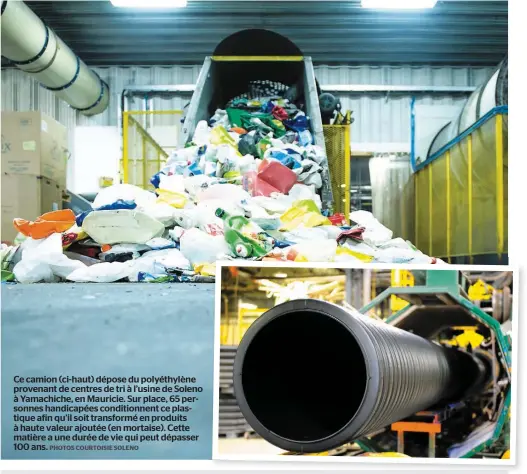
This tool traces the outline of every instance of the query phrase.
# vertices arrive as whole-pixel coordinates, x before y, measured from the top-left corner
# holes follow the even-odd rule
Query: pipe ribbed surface
[[[240,343],[234,363],[234,390],[241,410],[251,427],[266,440],[285,450],[299,452],[319,452],[329,450],[373,432],[440,402],[461,397],[479,380],[481,365],[471,355],[439,346],[411,333],[319,300],[296,300],[276,306],[257,319],[249,329]]]

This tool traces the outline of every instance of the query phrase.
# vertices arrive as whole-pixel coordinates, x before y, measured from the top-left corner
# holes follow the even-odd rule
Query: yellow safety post
[[[344,214],[346,222],[349,224],[351,183],[351,173],[350,169],[351,165],[351,147],[350,142],[351,136],[350,125],[323,125],[324,138],[325,142],[327,158],[331,179],[331,187],[333,192],[334,204],[334,212]]]
[[[503,119],[502,115],[497,115],[496,118],[496,187],[497,219],[497,252],[500,259],[504,250],[504,175],[503,164],[504,160],[503,145]]]
[[[141,143],[142,147],[143,166],[142,167],[142,178],[143,188],[146,189],[148,177],[147,179],[147,165],[148,161],[146,144],[146,140],[142,139]]]
[[[451,213],[450,176],[450,166],[451,156],[450,151],[447,151],[446,156],[446,186],[447,190],[446,195],[446,213],[447,211],[446,233],[447,249],[448,261],[450,264],[451,260]]]
[[[473,165],[472,144],[473,144],[472,139],[473,141],[472,133],[468,137],[467,147],[468,149],[467,153],[468,157],[468,251],[470,263],[473,263],[473,173],[472,169]]]
[[[433,254],[433,226],[432,228],[433,222],[432,216],[433,208],[433,191],[432,193],[433,188],[432,179],[433,179],[432,172],[432,164],[428,165],[429,175],[429,255],[432,256]]]
[[[391,287],[413,287],[415,282],[414,277],[411,271],[405,270],[391,270]],[[397,295],[391,295],[390,300],[390,308],[393,313],[399,311],[410,304],[405,300],[396,296]]]
[[[129,149],[128,144],[128,139],[129,115],[126,111],[123,114],[123,182],[128,184],[128,165],[129,167],[128,160],[129,160],[128,153]]]
[[[419,183],[418,174],[414,174],[415,194],[415,200],[414,204],[415,210],[414,209],[415,221],[415,239],[414,239],[416,248],[419,248],[418,230],[419,226],[419,217],[418,219],[419,214],[418,210],[419,202],[419,192],[418,194],[419,187]]]
[[[350,200],[351,202],[351,127],[347,125],[345,127],[345,193],[345,202],[344,200],[345,211],[344,211],[346,223],[350,224],[349,217],[351,209]]]

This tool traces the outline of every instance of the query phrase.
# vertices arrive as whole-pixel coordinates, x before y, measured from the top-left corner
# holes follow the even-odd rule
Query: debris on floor
[[[163,168],[150,179],[154,190],[150,191],[128,184],[118,184],[102,189],[95,198],[91,210],[75,216],[71,210],[52,211],[31,222],[20,218],[14,220],[14,226],[20,233],[13,247],[2,245],[2,280],[29,283],[59,281],[82,282],[202,282],[214,281],[213,263],[220,259],[241,259],[308,262],[444,263],[420,252],[410,243],[396,237],[367,211],[352,211],[349,226],[341,215],[329,215],[322,207],[320,195],[327,159],[323,149],[314,144],[309,117],[291,101],[272,93],[286,90],[279,84],[268,84],[257,81],[251,85],[251,92],[230,101],[224,110],[217,110],[210,120],[198,123],[192,141],[169,156]]]

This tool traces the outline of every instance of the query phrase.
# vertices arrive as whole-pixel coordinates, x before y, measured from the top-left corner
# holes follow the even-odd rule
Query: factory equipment
[[[418,248],[452,263],[502,264],[508,262],[508,184],[508,62],[506,58],[489,79],[470,96],[458,117],[444,125],[429,144],[424,161],[416,164],[414,128],[412,126],[412,152],[411,161],[414,174],[404,190],[403,197],[406,207],[403,213],[403,221],[412,224],[404,226],[405,237],[411,239]],[[416,115],[412,111],[412,125]],[[488,229],[483,234],[477,229]]]
[[[473,92],[467,101],[461,112],[456,119],[449,122],[441,128],[431,143],[427,155],[427,159],[434,155],[463,132],[468,129],[490,112],[497,107],[508,106],[508,59],[505,58],[494,73],[481,85]],[[475,139],[485,141],[485,136],[482,134],[478,134]],[[504,124],[504,131],[507,132],[507,118],[505,115]]]
[[[285,450],[303,453],[326,451],[355,440],[365,452],[397,452],[415,457],[501,457],[509,447],[507,429],[511,392],[511,341],[497,321],[468,300],[458,280],[464,276],[455,270],[428,271],[425,286],[388,288],[357,313],[322,301],[307,299],[287,302],[268,311],[251,326],[240,343],[234,364],[234,389],[241,411],[253,429],[266,440]],[[364,315],[393,294],[407,301],[408,305],[384,322],[377,321]],[[460,343],[457,337],[467,332],[477,335]]]
[[[250,81],[263,80],[282,83],[289,86],[285,96],[295,102],[304,105],[306,114],[310,119],[314,144],[320,146],[325,152],[325,144],[319,99],[320,89],[316,80],[312,61],[310,57],[304,57],[296,45],[286,38],[270,31],[254,29],[241,31],[229,37],[219,44],[213,56],[205,58],[183,125],[181,143],[185,144],[191,140],[199,121],[209,119],[218,108],[223,108],[229,100],[246,91]],[[322,174],[322,183],[321,198],[324,209],[331,210],[333,206],[333,195],[331,187],[330,173],[328,167],[324,166]]]
[[[44,87],[53,92],[73,108],[86,116],[90,116],[102,113],[108,107],[109,99],[109,89],[107,84],[77,56],[70,49],[24,2],[3,0],[1,4],[1,31],[2,55],[18,68],[40,83]]]

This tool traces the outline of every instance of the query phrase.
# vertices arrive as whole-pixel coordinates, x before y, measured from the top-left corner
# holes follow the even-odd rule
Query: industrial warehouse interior
[[[513,273],[500,271],[327,269],[318,268],[223,266],[222,270],[219,381],[218,455],[230,459],[284,455],[303,456],[458,458],[498,459],[508,456],[510,448],[510,360],[512,332]],[[450,367],[447,379],[434,366],[433,352],[442,347]],[[369,342],[375,350],[388,350],[383,356],[374,361],[368,348]],[[437,384],[432,401],[423,401],[424,393]],[[350,321],[359,319],[368,330],[365,334]],[[387,414],[386,409],[397,401],[399,413]],[[384,383],[373,389],[378,370]],[[477,365],[462,358],[469,356],[480,360]],[[385,328],[377,333],[371,320]],[[376,409],[367,401],[377,396]],[[404,378],[404,383],[396,383],[396,377]]]
[[[209,265],[222,258],[268,259],[324,262],[508,264],[508,2],[499,1],[438,1],[429,9],[370,8],[369,1],[250,2],[193,0],[161,4],[164,8],[134,8],[126,1],[2,1],[2,230],[4,278],[21,283],[58,281],[111,283],[118,281],[210,281],[214,274]],[[57,268],[52,269],[34,253],[17,267],[23,257],[14,248],[25,239],[52,236]],[[26,23],[36,32],[30,44],[21,33]],[[228,216],[243,216],[247,230],[240,230]]]
[[[509,261],[509,205],[508,140],[509,2],[505,0],[1,0],[1,294],[2,392],[16,395],[2,398],[1,457],[15,460],[92,459],[158,460],[298,456],[488,460],[501,466],[515,462],[512,344],[519,288]],[[26,404],[30,380],[52,381],[64,375],[89,381],[82,389],[106,392],[89,407],[117,420],[114,425],[85,424],[77,398],[52,420],[33,420],[41,406]],[[24,433],[26,420],[32,432],[77,429],[84,439],[40,439],[40,433]],[[103,438],[120,430],[134,432],[126,439]],[[59,390],[52,385],[34,391]]]

